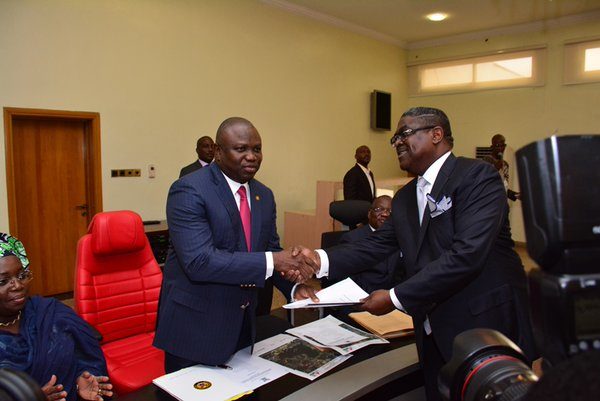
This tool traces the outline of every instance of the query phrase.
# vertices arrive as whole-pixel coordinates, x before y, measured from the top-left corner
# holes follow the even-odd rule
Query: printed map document
[[[330,315],[326,317],[301,326],[289,329],[286,332],[306,341],[311,344],[317,347],[326,347],[336,351],[342,355],[346,355],[356,350],[372,344],[379,344],[388,343],[388,341],[370,333],[361,330],[351,326],[341,321]]]
[[[285,334],[280,334],[255,344],[253,354],[269,361],[276,363],[285,367],[289,372],[308,379],[313,380],[342,363],[353,355],[340,355],[333,351],[328,349],[321,349],[314,346],[301,339]]]
[[[288,373],[287,369],[269,361],[250,354],[250,349],[246,348],[237,352],[224,366],[218,367],[198,365],[187,368],[165,375],[153,380],[153,383],[181,401],[193,401],[201,399],[220,400],[234,400],[269,382],[274,380]]]
[[[361,299],[366,298],[369,294],[367,293],[354,282],[350,277],[346,279],[321,290],[316,293],[319,300],[317,304],[310,299],[306,299],[283,305],[283,307],[287,309],[310,308],[322,307],[339,306],[359,304]]]

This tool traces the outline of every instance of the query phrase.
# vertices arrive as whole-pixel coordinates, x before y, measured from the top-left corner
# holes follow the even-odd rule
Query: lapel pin
[[[255,198],[256,201],[260,201],[260,196],[258,195],[256,195]]]

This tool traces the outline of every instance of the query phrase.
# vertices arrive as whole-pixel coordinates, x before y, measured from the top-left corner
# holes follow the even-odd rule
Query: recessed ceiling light
[[[445,13],[441,13],[437,12],[439,13],[435,13],[429,14],[426,16],[426,18],[431,21],[435,21],[436,22],[445,20],[448,16],[449,15]]]

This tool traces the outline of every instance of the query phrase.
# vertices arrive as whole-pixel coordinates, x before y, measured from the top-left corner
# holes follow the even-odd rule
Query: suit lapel
[[[435,180],[435,182],[430,194],[438,202],[440,194],[455,166],[456,157],[452,154],[451,154],[442,166]],[[426,206],[424,211],[422,223],[420,227],[417,243],[417,252],[419,251],[424,239],[431,217],[431,213],[428,206]],[[415,193],[415,199],[416,197],[416,191]]]
[[[251,203],[251,244],[252,250],[257,249],[260,234],[262,218],[262,206],[263,200],[256,185],[254,179],[249,182],[250,189]]]
[[[209,166],[209,167],[213,177],[213,181],[216,187],[215,190],[223,205],[230,217],[234,232],[238,233],[239,238],[243,238],[243,232],[241,220],[238,208],[233,194],[219,167],[214,163]],[[244,250],[246,247],[245,240],[239,241]]]

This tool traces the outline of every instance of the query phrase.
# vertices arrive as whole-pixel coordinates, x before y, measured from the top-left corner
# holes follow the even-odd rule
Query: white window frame
[[[474,56],[464,58],[414,64],[408,66],[409,96],[426,96],[430,95],[468,92],[493,89],[499,89],[523,87],[532,87],[543,86],[545,83],[545,73],[546,51],[546,47],[538,47],[529,49],[514,51],[507,51],[497,52],[493,54]],[[532,76],[526,78],[504,79],[483,81],[477,82],[476,77],[476,73],[477,65],[487,63],[504,60],[511,60],[526,57],[532,57]],[[435,87],[424,88],[422,82],[422,78],[426,71],[438,68],[457,66],[466,64],[472,66],[472,73],[470,82],[451,85],[442,85]]]
[[[590,71],[585,71],[585,62],[586,50],[591,49],[600,48],[600,39],[594,39],[592,40],[583,40],[565,43],[563,55],[563,82],[565,85],[586,83],[595,82],[600,82],[600,70]]]

